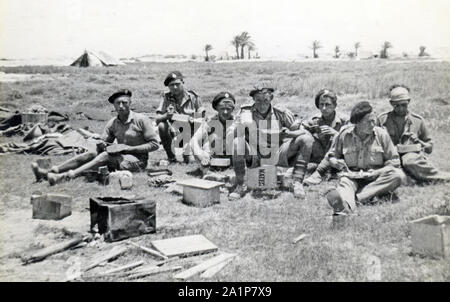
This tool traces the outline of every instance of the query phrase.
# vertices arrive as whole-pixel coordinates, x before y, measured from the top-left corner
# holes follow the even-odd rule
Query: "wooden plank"
[[[127,242],[127,243],[139,248],[140,249],[152,255],[163,259],[166,260],[168,259],[168,257],[154,250],[137,244],[133,242]]]
[[[222,254],[207,260],[204,262],[191,268],[180,273],[174,276],[175,279],[185,280],[206,270],[216,265],[236,256],[236,254],[231,254],[226,253]]]
[[[224,183],[220,182],[212,181],[195,178],[191,179],[187,179],[178,181],[177,184],[184,186],[193,187],[203,189],[210,189],[224,185]]]
[[[216,265],[211,267],[203,272],[200,276],[202,278],[210,278],[212,277],[219,272],[227,265],[232,261],[234,257],[233,258],[229,258],[229,259]]]
[[[307,234],[301,234],[301,235],[293,239],[292,243],[295,244],[302,240],[308,236]]]
[[[92,263],[83,269],[84,273],[85,272],[93,268],[94,268],[104,262],[108,261],[117,257],[124,253],[128,250],[125,246],[116,246],[105,255],[100,257],[92,262]]]
[[[79,237],[60,243],[39,250],[28,256],[24,256],[22,259],[25,265],[26,264],[39,261],[40,261],[51,255],[61,252],[70,248],[76,246],[85,240],[86,240],[90,237],[85,236],[83,237]]]
[[[135,274],[129,275],[128,278],[133,279],[139,278],[152,275],[168,272],[170,272],[177,271],[182,269],[182,266],[175,266],[171,267],[156,267],[146,270],[148,271],[143,271]]]
[[[198,254],[212,252],[217,251],[218,247],[202,235],[189,235],[191,236],[186,236],[167,239],[150,241],[155,249],[168,257],[180,256],[184,256],[192,254]]]
[[[141,260],[141,261],[134,262],[129,264],[112,269],[104,272],[100,273],[100,275],[106,275],[121,272],[126,270],[133,269],[140,266],[144,264],[144,261]]]

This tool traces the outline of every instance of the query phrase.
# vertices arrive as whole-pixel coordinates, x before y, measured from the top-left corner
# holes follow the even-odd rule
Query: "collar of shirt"
[[[181,101],[179,106],[182,107],[187,101],[191,100],[191,98],[189,94],[186,90],[184,90],[183,95],[183,97]],[[177,99],[171,94],[170,95],[170,100],[175,103],[178,103]]]
[[[135,114],[134,112],[130,110],[130,112],[127,119],[124,123],[117,117],[117,121],[124,125],[129,123],[135,119]]]
[[[263,120],[276,119],[275,115],[274,114],[273,106],[271,104],[270,108],[267,113],[266,117],[264,118],[262,114],[258,111],[254,105],[253,105],[251,109],[252,113],[260,120]]]

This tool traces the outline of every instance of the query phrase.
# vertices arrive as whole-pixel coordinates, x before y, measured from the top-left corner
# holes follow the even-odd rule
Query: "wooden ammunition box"
[[[71,215],[71,209],[72,197],[67,195],[59,194],[50,194],[38,195],[31,195],[31,203],[33,208],[32,213],[32,218],[35,219],[56,220],[60,220],[66,217]]]
[[[224,185],[224,183],[214,181],[204,180],[195,178],[193,179],[183,180],[178,182],[179,185],[183,186],[183,202],[187,204],[193,205],[199,207],[206,207],[220,202],[220,186]]]
[[[450,256],[450,216],[431,215],[420,219],[415,220],[410,223],[412,246],[412,252],[415,253],[438,258],[445,258]]]
[[[246,178],[246,183],[248,188],[253,189],[272,189],[277,187],[277,171],[276,166],[272,165],[264,165],[257,168],[251,168],[247,169]]]
[[[156,232],[156,202],[148,199],[131,200],[120,197],[97,197],[90,200],[91,230],[97,225],[99,233],[104,235],[105,241],[115,241],[150,233]]]

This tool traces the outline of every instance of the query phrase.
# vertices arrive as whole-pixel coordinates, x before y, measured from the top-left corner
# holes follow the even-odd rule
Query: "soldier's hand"
[[[346,165],[345,160],[341,159],[337,159],[333,157],[330,157],[329,159],[331,166],[341,171],[349,171],[347,164]]]
[[[411,132],[408,132],[403,134],[408,137],[409,137],[410,141],[414,143],[419,143],[420,141],[418,137],[416,136],[417,135]]]
[[[331,135],[333,136],[337,134],[338,132],[336,130],[329,126],[325,125],[319,127],[320,129],[320,134],[323,135]]]
[[[210,164],[210,160],[209,156],[203,156],[201,159],[201,165],[204,166],[209,166]]]

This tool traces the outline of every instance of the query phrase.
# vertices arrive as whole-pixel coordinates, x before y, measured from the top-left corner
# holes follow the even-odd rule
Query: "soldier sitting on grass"
[[[319,109],[321,113],[314,116],[309,120],[303,123],[302,126],[312,134],[314,141],[310,149],[311,151],[311,155],[310,162],[319,163],[314,173],[304,180],[304,184],[311,185],[320,184],[325,177],[327,172],[330,171],[331,167],[327,156],[325,156],[331,146],[333,140],[343,126],[347,124],[348,118],[344,117],[336,112],[337,102],[337,96],[333,91],[326,89],[321,89],[315,97],[315,106]]]
[[[57,166],[53,166],[48,170],[39,167],[37,163],[32,163],[32,169],[38,181],[42,179],[48,179],[50,185],[73,179],[81,175],[85,172],[106,165],[112,170],[121,170],[138,171],[146,168],[148,159],[148,153],[157,150],[159,146],[156,134],[149,118],[144,115],[134,112],[130,110],[132,92],[128,90],[119,90],[110,96],[108,100],[114,107],[117,113],[117,117],[112,118],[107,124],[101,138],[101,142],[97,146],[97,150],[91,150],[86,153],[77,156]],[[117,144],[112,143],[117,139]]]
[[[305,199],[305,192],[302,184],[311,152],[306,146],[312,146],[313,138],[307,130],[295,127],[295,118],[291,111],[272,105],[274,88],[266,85],[262,85],[249,92],[255,103],[242,106],[240,112],[236,118],[233,131],[235,136],[233,143],[233,167],[236,177],[236,186],[234,191],[230,194],[229,199],[234,200],[241,198],[247,193],[244,185],[245,167],[255,168],[265,164],[286,167],[294,167],[290,189],[296,198]]]
[[[176,162],[176,158],[172,148],[172,142],[178,134],[178,129],[172,126],[174,114],[181,114],[193,118],[195,113],[200,113],[204,112],[204,108],[201,105],[201,101],[197,94],[191,90],[187,90],[184,86],[184,78],[180,71],[173,71],[167,75],[164,81],[164,85],[169,88],[169,92],[163,93],[162,99],[156,111],[158,115],[156,122],[161,142],[167,155],[169,162]],[[184,150],[183,161],[187,163],[195,160],[192,154],[187,141],[182,141]],[[194,124],[190,122],[185,126],[191,129],[183,129],[183,131],[188,130],[191,138],[194,133]]]
[[[357,203],[364,204],[369,202],[372,198],[389,194],[399,187],[405,175],[400,168],[400,161],[399,156],[386,130],[376,126],[377,118],[368,102],[360,102],[353,107],[350,118],[351,125],[340,131],[336,137],[329,152],[329,158],[331,166],[342,171],[337,188],[329,191],[327,197],[329,204],[333,207],[335,214],[347,214],[355,210]]]
[[[231,154],[226,154],[226,142],[227,130],[231,127],[234,118],[233,113],[235,106],[235,97],[229,92],[221,92],[215,96],[212,102],[212,108],[218,112],[212,116],[207,118],[206,120],[195,133],[191,140],[190,144],[195,158],[200,163],[202,172],[204,178],[214,180],[212,177],[214,174],[210,173],[211,165],[211,159],[218,158],[227,159],[231,161]]]
[[[411,99],[409,93],[409,88],[401,85],[393,85],[390,90],[390,103],[394,110],[379,115],[378,119],[380,126],[384,127],[388,132],[401,157],[402,166],[405,172],[413,178],[419,181],[450,181],[450,173],[446,172],[440,171],[433,166],[424,154],[431,154],[433,147],[433,143],[423,118],[416,114],[409,111],[408,107]]]

